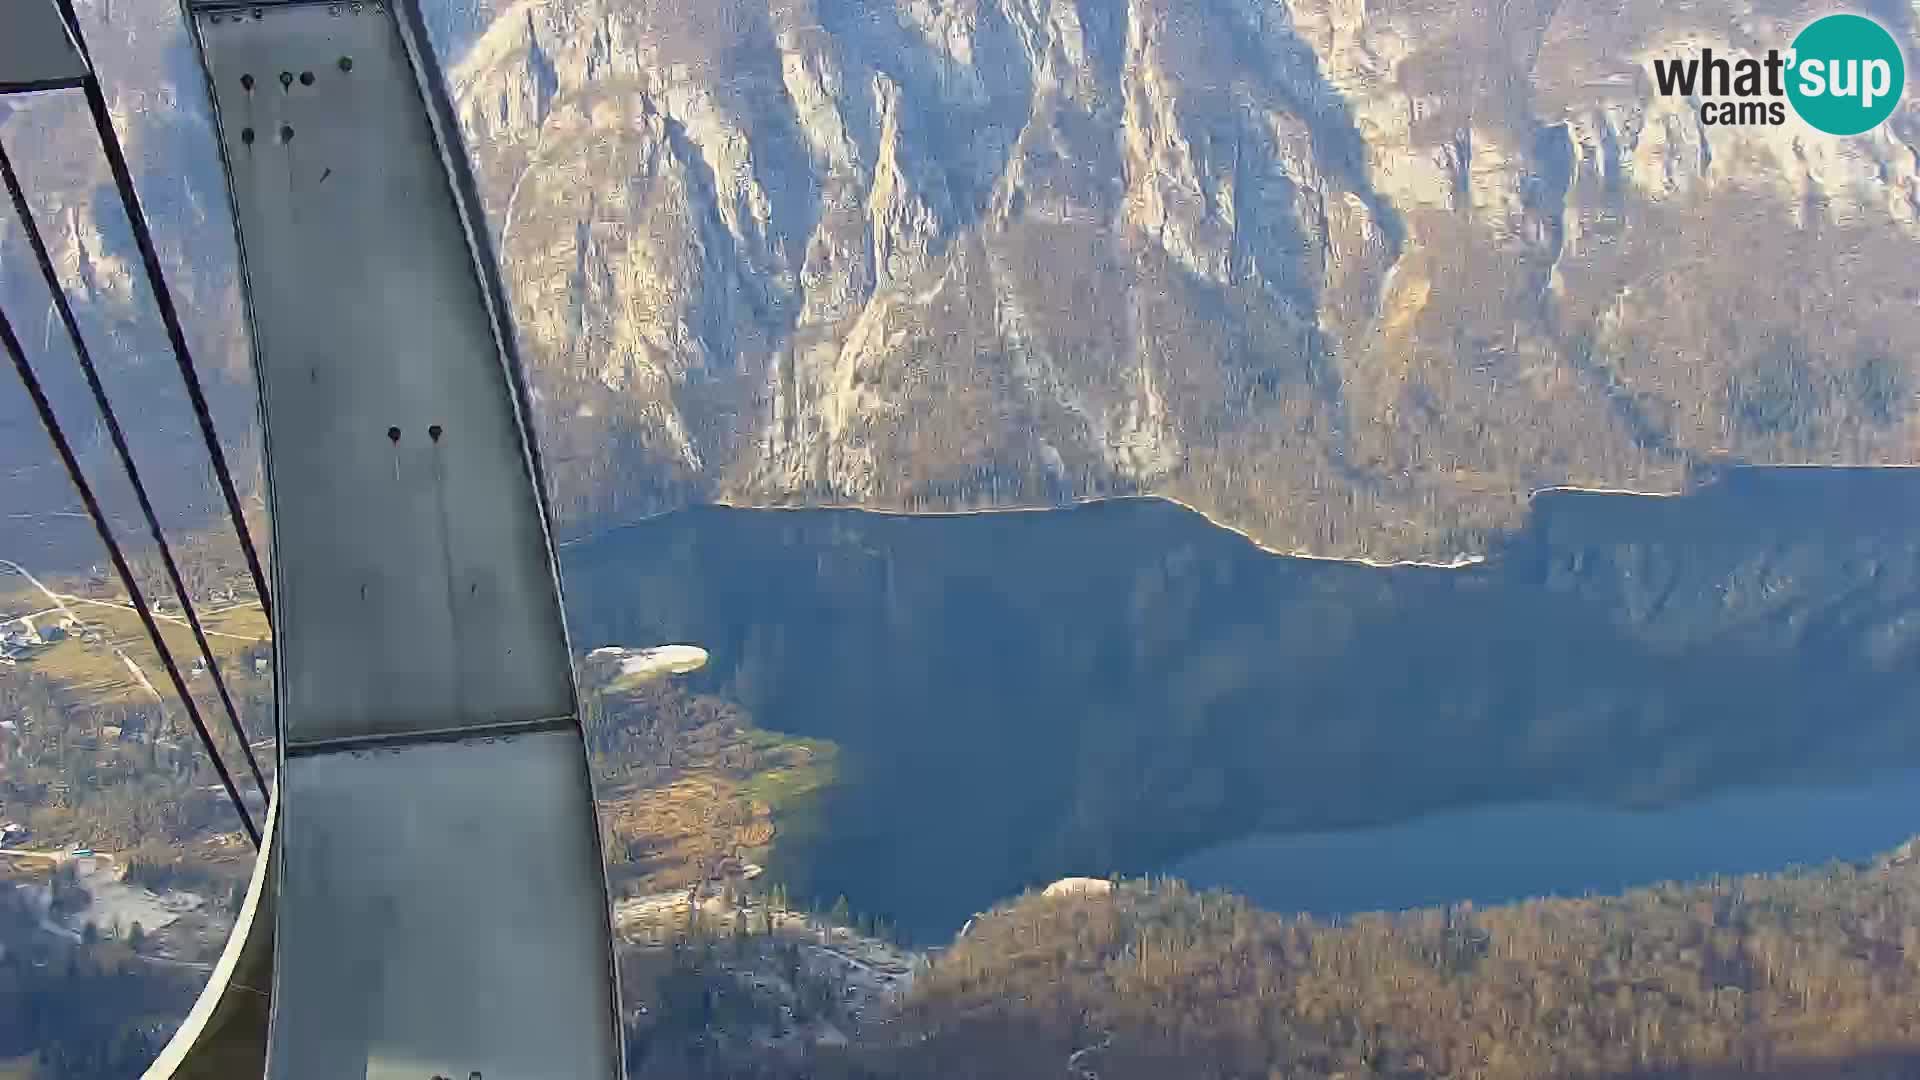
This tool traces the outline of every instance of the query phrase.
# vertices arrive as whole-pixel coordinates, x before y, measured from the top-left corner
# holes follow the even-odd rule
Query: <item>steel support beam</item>
[[[606,883],[541,474],[512,330],[466,158],[417,9],[410,3],[316,2],[187,5],[209,83],[235,214],[258,384],[273,535],[277,695],[282,734],[272,882],[272,1005],[265,1074],[277,1078],[617,1078],[622,1060]]]

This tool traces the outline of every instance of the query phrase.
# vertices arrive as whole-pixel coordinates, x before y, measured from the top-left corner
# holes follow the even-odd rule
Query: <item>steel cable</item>
[[[38,227],[18,176],[4,147],[0,144],[0,179],[5,186],[24,234],[29,243],[97,407],[103,417],[110,438],[141,509],[171,585],[177,597],[250,770],[264,800],[270,792],[183,577],[176,562],[120,424]]]
[[[218,752],[216,744],[170,652],[145,597],[121,549],[32,366],[4,311],[0,311],[0,345],[7,351],[43,425],[88,512],[116,570],[128,590],[130,600],[143,625],[253,845],[258,849],[261,838],[234,780]]]
[[[59,7],[89,72],[82,85],[96,131],[141,256],[147,279],[198,423],[232,523],[270,629],[272,625],[272,600],[260,559],[246,525],[244,511],[214,424],[212,415],[188,347],[182,323],[163,274],[161,263],[103,92],[71,0],[58,0]]]

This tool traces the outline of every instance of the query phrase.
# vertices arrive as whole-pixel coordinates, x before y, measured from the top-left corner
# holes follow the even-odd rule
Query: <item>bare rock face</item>
[[[1285,550],[1450,558],[1515,520],[1529,490],[1557,482],[1671,488],[1707,459],[1909,461],[1913,452],[1914,273],[1898,253],[1917,238],[1915,107],[1870,136],[1834,140],[1807,129],[1703,127],[1691,102],[1654,95],[1650,59],[1703,45],[1751,51],[1789,40],[1807,13],[1724,3],[1679,14],[1635,0],[1600,9],[1560,5],[1138,0],[738,0],[714,6],[523,2],[500,13],[456,67],[456,89],[491,202],[548,416],[549,436],[578,448],[590,476],[557,478],[571,505],[626,514],[689,500],[852,503],[917,510],[1031,504],[1120,492],[1170,493]]]
[[[1502,0],[1443,5],[1429,0],[661,0],[456,0],[429,6],[516,303],[562,510],[580,526],[701,501],[849,504],[913,510],[1042,505],[1115,493],[1166,493],[1285,551],[1451,559],[1517,523],[1529,491],[1556,483],[1671,490],[1709,461],[1912,462],[1920,330],[1920,96],[1874,133],[1843,140],[1806,128],[1704,126],[1693,103],[1654,93],[1651,60],[1711,47],[1749,54],[1785,44],[1818,10],[1804,3]],[[60,255],[107,305],[126,303],[124,253],[68,217]],[[165,160],[212,159],[204,131],[127,106],[131,138]],[[131,57],[165,54],[174,39],[118,15]],[[230,271],[185,260],[209,302],[231,293]],[[1920,13],[1882,3],[1875,15],[1912,43]],[[205,185],[181,213],[206,211]]]

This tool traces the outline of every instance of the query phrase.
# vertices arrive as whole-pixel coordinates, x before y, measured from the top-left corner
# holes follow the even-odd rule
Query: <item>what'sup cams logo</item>
[[[1893,36],[1877,22],[1859,15],[1838,14],[1820,18],[1803,29],[1786,52],[1770,48],[1764,58],[1718,56],[1709,47],[1694,55],[1653,60],[1655,86],[1660,96],[1699,98],[1700,118],[1704,125],[1785,125],[1788,107],[1813,128],[1832,135],[1856,135],[1880,125],[1895,111],[1904,88],[1905,75],[1902,51]]]

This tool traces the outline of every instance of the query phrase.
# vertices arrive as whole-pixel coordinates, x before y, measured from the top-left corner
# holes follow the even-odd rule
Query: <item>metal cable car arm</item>
[[[623,1070],[607,889],[549,523],[513,333],[465,156],[418,11],[412,2],[309,0],[240,4],[187,0],[187,13],[205,69],[236,222],[260,402],[272,536],[277,700],[283,735],[268,859],[247,910],[271,910],[230,945],[232,982],[209,988],[201,1026],[163,1056],[157,1076],[235,1076],[210,1051],[254,1044],[239,997],[261,982],[252,936],[271,930],[271,1002],[263,1073],[276,1078],[612,1078]]]

